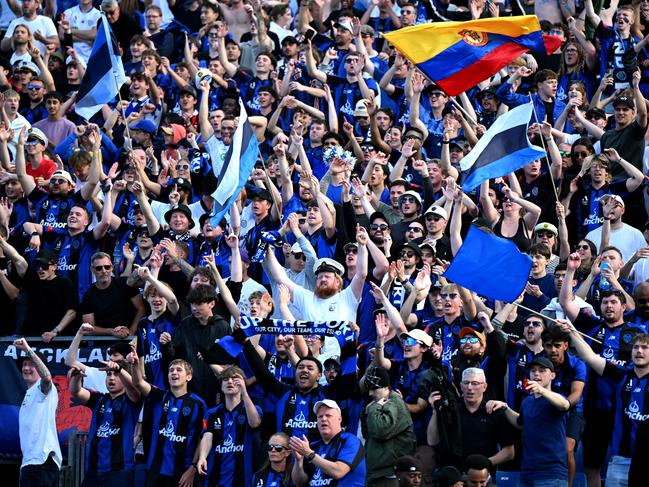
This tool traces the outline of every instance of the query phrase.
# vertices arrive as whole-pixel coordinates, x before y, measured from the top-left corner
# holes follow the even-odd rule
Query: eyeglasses
[[[65,180],[67,179],[59,178],[54,178],[50,179],[50,184],[63,184],[69,181]]]
[[[413,258],[415,255],[414,251],[404,251],[400,252],[400,257]]]
[[[298,260],[306,260],[306,257],[304,253],[300,252],[296,253],[293,253],[293,257]]]
[[[402,340],[402,345],[404,346],[408,346],[412,347],[416,345],[421,344],[421,342],[411,337],[409,337]]]
[[[415,203],[418,201],[412,196],[403,196],[399,198],[399,201],[402,203]]]
[[[532,327],[541,327],[543,326],[543,322],[539,321],[527,321],[526,324],[527,327],[531,326]]]
[[[28,91],[29,90],[39,90],[43,88],[43,86],[39,85],[31,85],[31,84],[27,86]]]
[[[409,232],[422,233],[423,233],[423,229],[419,227],[409,227],[408,230]]]
[[[462,345],[467,343],[472,344],[478,344],[480,341],[478,337],[472,336],[470,337],[465,337],[460,339],[459,342]]]
[[[465,386],[471,386],[476,387],[486,383],[485,382],[473,381],[462,381],[461,384]]]
[[[375,230],[373,231],[379,230],[383,231],[389,228],[387,224],[371,224],[370,226],[370,230]]]
[[[103,270],[107,271],[112,269],[114,265],[110,264],[106,264],[108,265],[98,265],[93,267],[93,268],[96,272],[100,272]]]
[[[590,249],[589,245],[585,244],[581,244],[583,245],[576,245],[575,248],[577,250],[588,250]]]
[[[439,295],[442,300],[448,299],[453,300],[457,298],[458,297],[458,293],[440,293]]]
[[[439,221],[443,218],[441,216],[434,214],[430,214],[425,216],[425,220],[428,221]]]
[[[320,339],[320,337],[316,335],[308,335],[304,337],[305,341],[315,341],[319,339]]]
[[[578,53],[578,50],[576,49],[568,49],[564,50],[564,53],[569,54],[574,54]]]
[[[179,164],[175,166],[176,170],[186,170],[190,168],[191,167],[187,164]]]
[[[423,139],[419,136],[410,134],[405,136],[405,140],[410,140],[412,139],[421,141]]]
[[[285,450],[289,450],[289,447],[283,445],[273,444],[268,444],[265,451],[270,452],[274,451],[277,452],[281,452]]]
[[[352,246],[351,246],[344,251],[345,255],[356,254],[358,253],[358,249],[356,247]]]
[[[142,232],[137,235],[137,238],[150,238],[150,235],[148,233]]]

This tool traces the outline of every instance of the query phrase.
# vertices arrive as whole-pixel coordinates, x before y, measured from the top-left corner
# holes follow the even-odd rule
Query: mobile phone
[[[305,32],[304,37],[305,41],[308,41],[312,39],[316,33],[316,31],[312,29],[310,29]]]

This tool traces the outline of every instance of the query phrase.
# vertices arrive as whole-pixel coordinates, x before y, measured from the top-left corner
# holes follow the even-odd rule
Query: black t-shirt
[[[26,292],[26,316],[20,331],[25,336],[38,336],[47,331],[51,331],[60,321],[67,310],[76,308],[76,289],[70,279],[58,276],[51,280],[40,280],[33,268],[29,267],[24,277],[24,288]]]
[[[138,289],[127,285],[127,280],[124,276],[119,278],[113,278],[108,288],[104,289],[99,289],[95,284],[87,291],[83,297],[80,309],[80,315],[94,313],[95,325],[100,327],[113,328],[119,326],[123,326],[130,327],[135,315],[135,308],[130,300],[139,293]]]
[[[607,130],[603,135],[601,139],[601,148],[602,152],[607,148],[612,148],[616,149],[621,157],[643,172],[644,141],[644,137],[647,127],[641,127],[635,119],[631,124],[622,129]],[[611,172],[613,181],[621,179],[626,179],[628,176],[621,166],[616,162],[611,163]]]
[[[459,413],[461,421],[463,459],[473,454],[479,454],[490,457],[496,454],[500,449],[514,444],[513,439],[513,429],[502,410],[495,411],[491,414],[486,413],[485,402],[473,414],[468,410],[463,400],[459,405]]]

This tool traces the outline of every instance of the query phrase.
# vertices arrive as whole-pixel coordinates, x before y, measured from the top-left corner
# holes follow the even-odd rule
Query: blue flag
[[[103,13],[85,73],[80,85],[75,106],[75,113],[88,120],[98,112],[104,104],[111,102],[117,95],[125,80],[125,73],[117,44],[111,33],[108,21]]]
[[[518,298],[527,283],[532,264],[531,257],[520,252],[513,241],[498,237],[472,225],[467,236],[454,259],[444,275],[447,279],[476,293],[489,298],[510,302]]]
[[[212,169],[218,180],[218,185],[212,196],[214,200],[211,216],[211,225],[216,227],[224,217],[243,189],[251,174],[259,154],[259,145],[257,139],[249,122],[245,108],[241,99],[239,99],[240,111],[238,126],[233,136],[231,144],[222,160],[210,150],[210,145],[206,140],[206,145],[213,165]]]
[[[462,188],[464,192],[470,192],[484,181],[506,175],[535,160],[545,157],[546,153],[541,147],[531,145],[527,136],[528,125],[532,116],[533,108],[532,102],[519,106],[500,116],[478,142],[471,152],[461,160],[460,164],[462,172]]]

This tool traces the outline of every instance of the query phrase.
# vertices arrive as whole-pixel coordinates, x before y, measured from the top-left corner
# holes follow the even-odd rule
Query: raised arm
[[[574,348],[580,358],[599,375],[603,375],[606,364],[606,360],[602,357],[596,354],[588,344],[584,341],[583,337],[579,334],[574,326],[568,320],[558,319],[557,324],[561,329],[561,330],[570,334],[571,344]]]
[[[28,343],[25,338],[20,338],[12,342],[16,349],[25,352],[26,356],[33,362],[41,379],[40,389],[43,395],[47,395],[51,389],[52,385],[52,377],[50,371],[31,347]]]

